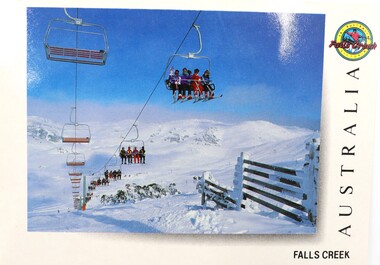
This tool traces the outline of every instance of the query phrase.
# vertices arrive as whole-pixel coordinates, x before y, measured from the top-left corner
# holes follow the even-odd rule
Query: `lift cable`
[[[167,64],[162,74],[147,99],[142,108],[138,114],[136,118],[126,134],[123,138],[118,147],[113,154],[108,160],[103,167],[92,173],[92,175],[99,172],[103,169],[109,164],[113,157],[117,155],[117,153],[120,149],[123,142],[128,136],[132,130],[132,128],[137,125],[136,124],[145,109],[156,90],[161,83],[163,78],[164,78],[169,67],[169,66],[174,59],[174,56]],[[201,11],[198,11],[198,12],[184,37],[175,52],[175,54],[177,54],[190,33],[193,27],[201,13]]]

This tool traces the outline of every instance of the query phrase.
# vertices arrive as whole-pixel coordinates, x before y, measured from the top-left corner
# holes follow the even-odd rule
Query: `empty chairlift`
[[[67,123],[63,125],[61,136],[63,144],[64,143],[89,143],[91,138],[91,134],[89,126],[87,124],[71,123]]]
[[[74,170],[75,171],[71,171],[68,173],[70,177],[75,177],[82,176],[82,173],[80,172],[78,172]]]
[[[86,124],[81,124],[76,122],[76,107],[72,107],[70,115],[70,123],[67,123],[63,126],[61,134],[62,142],[65,143],[89,143],[91,138],[91,134],[90,127]],[[73,117],[74,114],[74,119]]]
[[[72,184],[80,184],[81,182],[81,178],[71,178],[70,180]]]
[[[46,56],[48,60],[66,62],[96,65],[105,65],[109,50],[107,35],[103,26],[95,24],[83,22],[83,20],[69,15],[66,9],[64,9],[66,15],[69,19],[63,19],[57,18],[50,21],[44,37],[44,45]]]
[[[84,154],[80,153],[75,153],[69,153],[67,156],[66,165],[69,166],[74,166],[72,167],[80,166],[84,166],[85,164],[85,158]]]

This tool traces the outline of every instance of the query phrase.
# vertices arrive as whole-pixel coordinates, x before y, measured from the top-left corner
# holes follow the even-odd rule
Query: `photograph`
[[[318,225],[317,209],[325,21],[324,14],[253,12],[86,8],[52,8],[30,7],[27,11],[27,214],[27,231],[153,233],[176,234],[314,234]]]

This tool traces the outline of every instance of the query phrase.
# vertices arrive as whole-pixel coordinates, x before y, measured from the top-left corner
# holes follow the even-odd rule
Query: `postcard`
[[[191,264],[200,260],[212,264],[230,264],[238,262],[261,264],[375,264],[378,258],[371,248],[375,239],[371,225],[375,158],[376,103],[379,69],[378,38],[380,33],[373,4],[365,4],[359,9],[331,4],[321,6],[313,2],[296,5],[290,1],[288,6],[265,3],[247,5],[240,1],[234,4],[184,6],[173,2],[136,4],[136,3],[49,5],[37,2],[26,4],[16,4],[11,8],[24,19],[19,25],[21,44],[6,47],[22,48],[24,53],[4,56],[15,67],[3,66],[7,82],[14,82],[4,98],[4,117],[13,121],[5,134],[14,132],[23,154],[21,167],[16,151],[5,168],[15,176],[6,200],[6,216],[23,220],[4,225],[5,242],[11,242],[0,259],[6,264],[50,264],[57,259],[74,264],[90,260],[95,264],[126,259],[132,264],[153,262]],[[17,246],[31,251],[20,257],[13,254]],[[112,246],[106,255],[96,254],[104,246]],[[23,195],[17,195],[14,188],[22,187]]]

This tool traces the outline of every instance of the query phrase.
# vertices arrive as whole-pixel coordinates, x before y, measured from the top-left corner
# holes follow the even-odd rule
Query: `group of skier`
[[[119,155],[122,161],[120,162],[123,164],[127,164],[127,160],[129,165],[133,163],[136,164],[140,163],[145,164],[145,149],[143,145],[139,151],[136,146],[132,151],[130,145],[127,150],[123,147],[122,148],[120,151]]]
[[[116,180],[121,179],[121,177],[122,173],[120,169],[118,170],[112,170],[114,171],[110,170],[111,171],[106,170],[104,173],[104,177],[108,182],[109,180],[110,179]]]
[[[90,185],[88,186],[88,190],[95,190],[97,186],[103,185],[102,186],[108,185],[110,184],[110,180],[113,179],[114,181],[119,180],[121,179],[122,173],[120,169],[118,170],[105,170],[103,179],[102,177],[101,179],[100,177],[96,180],[91,181]]]
[[[172,90],[173,98],[175,100],[187,99],[198,98],[208,98],[210,99],[214,97],[214,93],[215,85],[211,82],[210,78],[210,74],[209,70],[205,70],[202,76],[200,76],[198,68],[194,69],[194,73],[193,73],[185,67],[182,71],[182,75],[180,75],[179,70],[175,70],[172,66],[169,72],[169,77],[166,81],[167,86]],[[175,94],[178,90],[178,96]]]

